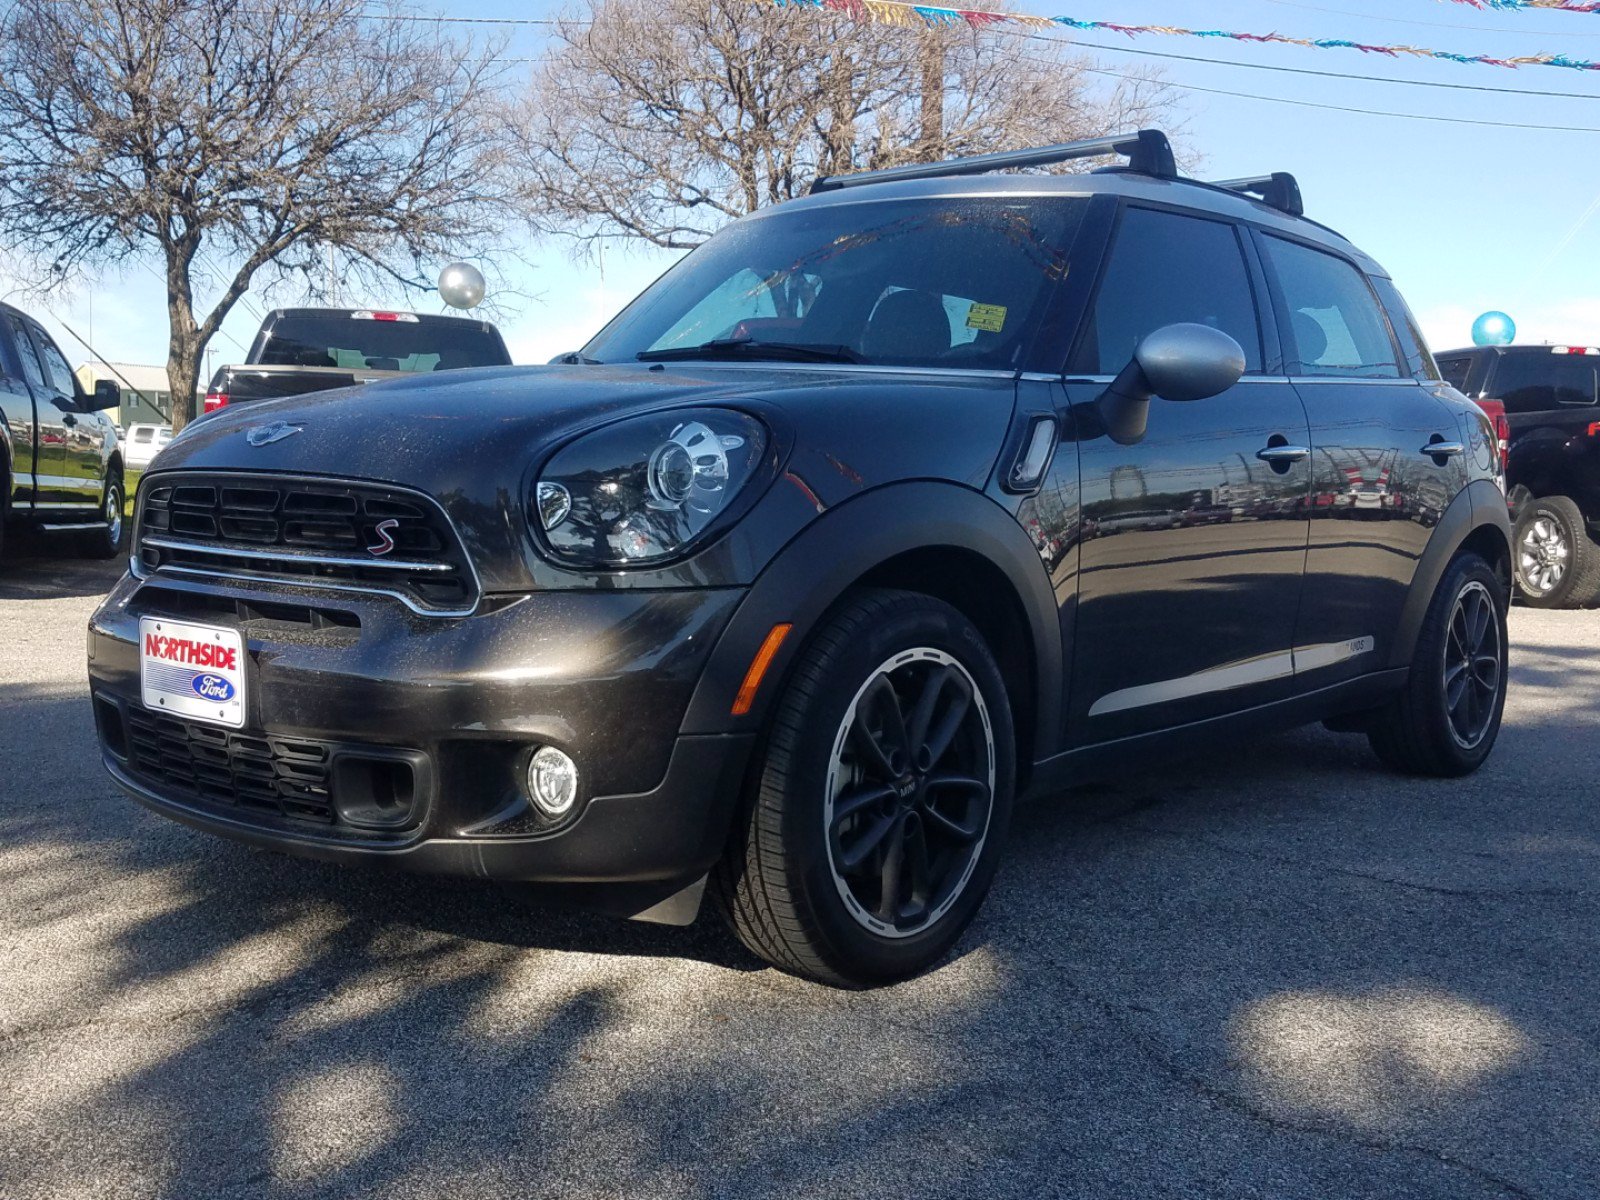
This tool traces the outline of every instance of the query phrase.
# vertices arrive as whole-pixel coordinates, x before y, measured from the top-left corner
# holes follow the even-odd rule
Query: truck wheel
[[[115,557],[122,550],[126,525],[124,514],[124,497],[122,477],[116,473],[107,478],[102,500],[101,515],[105,523],[85,532],[82,536],[83,554],[88,557],[103,559]]]
[[[807,645],[781,698],[763,753],[754,803],[715,874],[716,889],[737,935],[753,952],[785,971],[837,986],[869,986],[907,978],[941,959],[975,914],[991,883],[1009,821],[1015,775],[1013,730],[1005,685],[986,642],[964,615],[939,600],[913,593],[873,589],[852,596]]]
[[[1425,617],[1404,689],[1374,713],[1366,731],[1372,748],[1387,766],[1407,774],[1457,778],[1476,770],[1491,752],[1499,730],[1506,696],[1508,670],[1506,620],[1508,606],[1505,590],[1488,563],[1477,554],[1465,553],[1452,563],[1436,592]]]
[[[1572,500],[1563,496],[1548,496],[1524,504],[1515,528],[1517,590],[1522,599],[1532,607],[1550,609],[1585,607],[1600,599],[1600,548],[1590,539],[1582,512]]]

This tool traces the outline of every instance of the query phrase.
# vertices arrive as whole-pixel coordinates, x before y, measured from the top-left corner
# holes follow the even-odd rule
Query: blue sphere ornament
[[[1516,333],[1516,326],[1511,317],[1501,311],[1489,311],[1477,318],[1472,327],[1472,339],[1474,344],[1481,347],[1510,345],[1514,340]]]

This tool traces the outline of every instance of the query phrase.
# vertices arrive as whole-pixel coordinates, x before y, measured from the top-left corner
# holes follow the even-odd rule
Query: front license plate
[[[147,617],[140,618],[140,653],[142,702],[147,709],[235,728],[243,727],[245,720],[245,655],[242,635],[236,630]]]

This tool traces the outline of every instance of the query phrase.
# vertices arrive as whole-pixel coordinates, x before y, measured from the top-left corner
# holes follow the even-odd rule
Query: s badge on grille
[[[261,447],[275,443],[303,431],[304,426],[291,424],[281,421],[277,421],[269,424],[253,427],[246,432],[246,442],[253,447]]]
[[[374,528],[374,532],[379,540],[376,544],[369,545],[367,549],[372,555],[379,556],[389,554],[397,544],[391,532],[399,527],[400,522],[395,519],[387,519],[378,523]]]

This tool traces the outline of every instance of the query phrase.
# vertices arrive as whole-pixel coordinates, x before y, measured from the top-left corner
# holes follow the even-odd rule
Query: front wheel
[[[837,986],[869,986],[909,977],[941,959],[973,917],[992,881],[1009,821],[1015,772],[1013,730],[1005,686],[988,645],[964,615],[939,600],[913,593],[874,590],[852,595],[808,644],[781,699],[765,749],[755,802],[716,874],[717,888],[735,931],[751,950],[783,970]]]
[[[1405,688],[1374,714],[1367,731],[1371,746],[1387,766],[1408,774],[1457,778],[1475,771],[1489,755],[1499,732],[1506,697],[1508,668],[1507,593],[1487,562],[1476,554],[1465,553],[1451,564],[1433,597],[1419,636]]]

